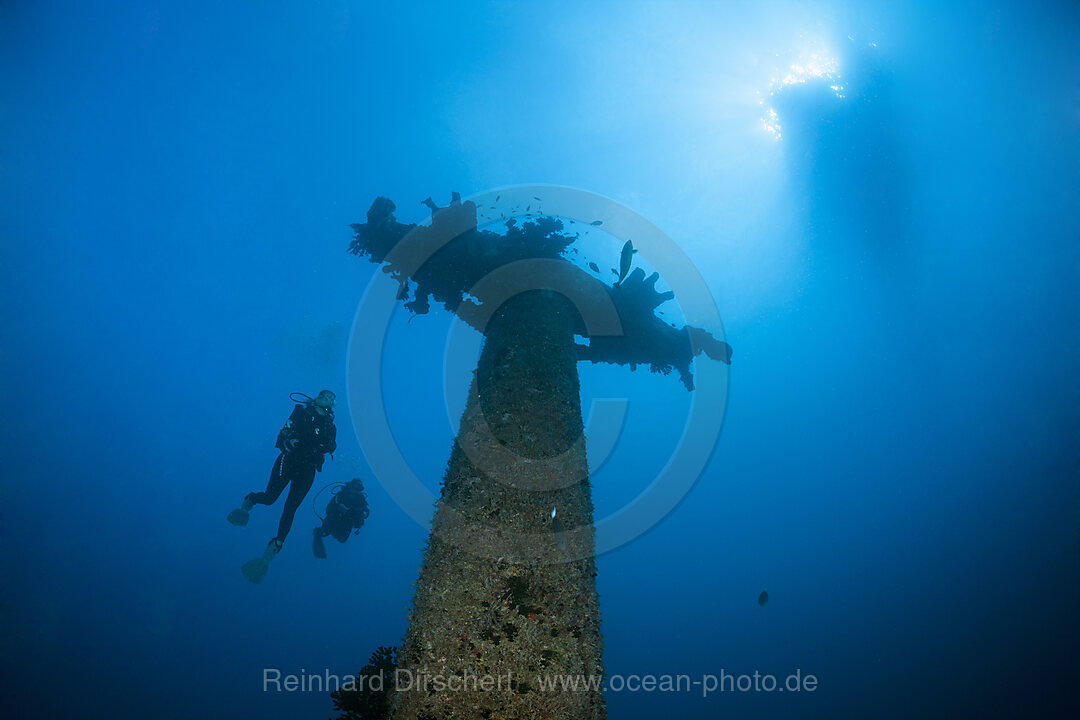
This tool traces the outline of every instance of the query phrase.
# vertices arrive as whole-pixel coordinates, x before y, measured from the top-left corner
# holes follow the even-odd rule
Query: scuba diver
[[[270,540],[262,556],[246,563],[242,569],[245,578],[256,584],[262,581],[268,569],[269,562],[279,553],[291,527],[295,513],[312,486],[316,472],[321,471],[326,453],[333,454],[336,448],[336,431],[333,408],[336,397],[330,390],[323,390],[313,399],[301,393],[293,393],[289,398],[297,403],[291,415],[277,436],[276,447],[280,452],[275,462],[265,491],[248,493],[239,507],[228,514],[227,520],[234,525],[247,526],[250,511],[255,504],[273,505],[288,484],[290,489],[284,505],[276,536]]]
[[[369,514],[369,509],[362,481],[358,478],[354,478],[334,492],[333,496],[326,508],[326,516],[322,520],[322,525],[314,529],[313,552],[316,558],[325,559],[327,556],[323,538],[329,535],[333,536],[339,543],[344,543],[354,531],[358,534]]]

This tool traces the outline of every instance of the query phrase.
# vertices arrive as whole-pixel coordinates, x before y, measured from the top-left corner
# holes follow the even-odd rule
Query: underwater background
[[[681,505],[644,535],[596,559],[606,674],[814,674],[813,692],[606,692],[610,718],[1074,716],[1080,632],[1080,328],[1076,287],[1080,281],[1080,7],[1076,3],[694,2],[651,3],[33,2],[0,5],[0,214],[3,322],[0,505],[3,705],[18,717],[323,718],[333,714],[326,692],[263,692],[263,671],[356,674],[377,646],[400,644],[428,530],[401,511],[368,467],[345,403],[353,314],[377,268],[346,253],[352,230],[378,194],[394,199],[402,223],[427,219],[422,201],[528,183],[570,186],[607,196],[646,217],[676,241],[708,283],[734,351],[724,429],[710,463]],[[398,311],[385,341],[384,401],[396,439],[411,467],[437,492],[471,370],[443,371],[450,314],[437,308],[420,318]],[[630,409],[616,450],[591,473],[597,519],[614,513],[649,485],[677,446],[691,396],[674,377],[581,362],[582,401],[626,397]],[[262,586],[245,582],[238,569],[274,535],[282,500],[237,529],[223,519],[247,492],[264,487],[293,390],[313,394],[326,387],[339,393],[338,441]],[[352,477],[364,478],[372,513],[361,533],[317,561],[309,548],[316,492]],[[617,266],[621,240],[593,233],[587,252],[604,270]]]

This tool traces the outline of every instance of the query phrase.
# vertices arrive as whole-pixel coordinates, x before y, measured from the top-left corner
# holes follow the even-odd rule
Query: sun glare
[[[767,95],[759,98],[759,103],[765,109],[761,120],[763,128],[778,140],[782,137],[782,130],[777,112],[772,105],[772,99],[787,87],[804,84],[811,81],[824,81],[838,98],[844,98],[844,85],[841,79],[838,60],[823,51],[802,54],[796,61],[789,64],[786,69],[776,75],[771,79]]]

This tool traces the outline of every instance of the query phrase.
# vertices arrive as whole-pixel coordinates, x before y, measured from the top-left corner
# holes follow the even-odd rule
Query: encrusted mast
[[[654,309],[673,295],[655,292],[656,274],[647,278],[639,268],[615,286],[607,286],[564,257],[576,237],[564,233],[561,221],[548,217],[506,222],[506,235],[476,229],[476,205],[457,201],[447,208],[434,207],[431,227],[396,223],[393,202],[381,197],[372,204],[365,224],[357,224],[350,251],[378,263],[401,284],[398,297],[412,312],[425,313],[434,299],[485,334],[484,345],[451,454],[418,582],[408,632],[398,655],[398,677],[409,686],[393,697],[393,718],[562,718],[580,720],[605,718],[605,703],[600,689],[602,648],[595,580],[593,513],[583,431],[577,361],[649,364],[656,373],[677,370],[686,388],[694,387],[690,370],[694,344],[715,359],[729,361],[730,348],[701,329],[673,327],[655,316]],[[544,680],[580,677],[580,689],[544,688]],[[575,344],[575,334],[589,339],[588,345]]]

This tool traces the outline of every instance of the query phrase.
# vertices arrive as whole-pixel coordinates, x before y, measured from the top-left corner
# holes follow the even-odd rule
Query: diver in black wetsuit
[[[314,529],[313,552],[317,558],[326,558],[326,550],[322,539],[330,534],[340,543],[344,543],[353,531],[362,527],[369,514],[369,509],[362,481],[358,478],[354,478],[337,491],[326,507],[326,514],[321,526]]]
[[[244,499],[241,507],[231,512],[226,519],[231,523],[242,526],[247,524],[250,511],[255,504],[273,505],[286,486],[290,485],[276,536],[272,538],[262,556],[246,563],[243,569],[246,578],[255,583],[261,582],[268,568],[268,564],[280,550],[292,524],[295,513],[312,486],[316,472],[321,471],[326,453],[332,454],[336,448],[336,432],[333,409],[335,394],[323,389],[315,399],[308,398],[303,402],[296,405],[290,417],[278,435],[276,446],[280,453],[275,462],[265,492],[250,492]]]

